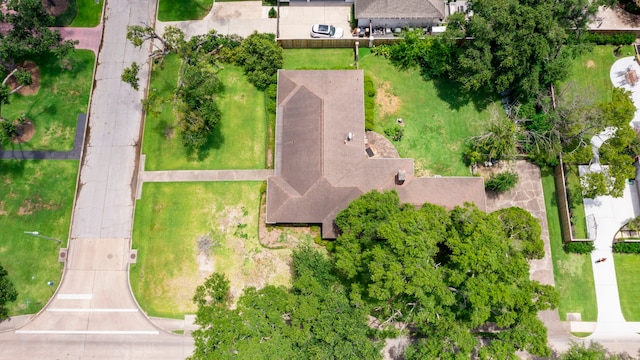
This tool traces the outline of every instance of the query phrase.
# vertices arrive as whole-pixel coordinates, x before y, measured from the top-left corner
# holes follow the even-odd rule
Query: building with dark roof
[[[371,21],[372,26],[397,27],[411,26],[422,27],[429,27],[441,24],[448,14],[445,5],[446,1],[442,0],[355,0],[354,7],[355,18],[358,19],[358,26],[368,26]]]
[[[352,201],[364,193],[375,189],[381,191],[392,189],[398,191],[401,201],[418,205],[428,202],[452,208],[465,202],[473,202],[482,210],[486,210],[484,184],[482,177],[414,177],[414,159],[396,158],[376,158],[367,153],[364,124],[364,113],[363,72],[358,70],[280,70],[278,76],[275,158],[275,173],[267,180],[266,222],[270,224],[283,223],[322,224],[322,238],[335,238],[337,234],[334,222],[336,215]]]

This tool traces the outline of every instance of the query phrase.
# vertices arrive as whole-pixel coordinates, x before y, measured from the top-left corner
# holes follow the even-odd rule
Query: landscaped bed
[[[401,156],[415,159],[417,174],[471,176],[470,169],[464,164],[462,156],[464,140],[471,136],[481,134],[489,117],[489,107],[496,103],[489,96],[483,95],[465,100],[453,83],[444,81],[437,82],[424,80],[418,69],[402,71],[393,66],[387,59],[371,55],[369,49],[360,49],[359,68],[372,77],[376,90],[375,123],[374,130],[383,135],[385,129],[397,125],[400,117],[404,128],[404,135],[400,141],[394,143]],[[353,50],[349,49],[285,49],[284,67],[288,69],[316,69],[354,68]]]
[[[8,304],[9,315],[30,314],[38,312],[47,302],[59,284],[62,272],[62,264],[58,262],[58,248],[66,246],[68,235],[78,165],[78,161],[29,161],[1,160],[0,165],[0,226],[0,264],[9,272],[9,277],[19,294],[17,301]],[[61,240],[61,244],[48,239],[27,234],[24,231],[36,231],[44,236]],[[51,286],[46,283],[53,282]]]
[[[94,53],[88,50],[76,50],[69,55],[68,59],[58,61],[56,57],[50,56],[33,60],[39,67],[40,77],[39,81],[40,85],[37,93],[30,95],[13,94],[10,99],[10,104],[2,107],[2,117],[9,119],[15,119],[24,113],[27,119],[31,120],[35,126],[35,132],[33,138],[28,142],[17,144],[12,143],[4,147],[5,150],[19,149],[26,150],[48,150],[67,151],[72,150],[78,113],[87,113],[89,97],[92,81],[95,57]]]
[[[549,231],[549,235],[554,271],[555,286],[560,295],[560,303],[558,309],[561,320],[566,320],[567,313],[580,313],[582,321],[597,321],[597,311],[593,273],[591,258],[589,254],[582,255],[566,253],[563,249],[561,228],[558,210],[555,183],[552,170],[543,171],[542,180]]]
[[[261,182],[209,182],[205,183],[150,183],[144,184],[141,200],[137,201],[133,237],[133,248],[138,249],[138,261],[131,269],[131,282],[136,299],[151,316],[181,317],[185,314],[194,312],[196,308],[191,300],[196,287],[213,271],[225,273],[231,282],[231,293],[238,297],[243,287],[250,286],[262,287],[266,284],[288,285],[290,280],[290,249],[270,250],[261,246],[258,240],[258,224]]]
[[[153,107],[147,112],[142,153],[146,155],[145,170],[204,169],[257,169],[266,167],[267,122],[264,101],[264,94],[248,82],[240,67],[226,64],[217,74],[224,88],[217,100],[222,117],[203,149],[196,153],[190,151],[182,144],[173,106],[175,89],[176,89],[180,59],[175,55],[169,55],[164,61],[162,66],[154,67],[150,87],[150,97],[158,97],[162,103]]]

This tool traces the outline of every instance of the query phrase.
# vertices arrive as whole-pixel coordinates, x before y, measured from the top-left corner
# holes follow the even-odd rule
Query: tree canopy
[[[369,336],[372,331],[367,325],[366,312],[362,309],[351,305],[344,288],[333,273],[333,265],[328,258],[310,247],[303,247],[293,252],[293,285],[291,289],[281,287],[267,286],[263,289],[247,288],[240,297],[234,309],[230,309],[229,283],[225,276],[215,273],[197,288],[194,300],[198,307],[196,323],[202,327],[193,333],[196,348],[190,359],[219,359],[233,357],[241,359],[272,359],[275,353],[281,359],[379,359],[381,344],[370,340]]]
[[[242,66],[250,81],[254,86],[260,90],[264,90],[270,85],[276,83],[277,73],[278,69],[283,68],[283,49],[275,40],[274,34],[267,34],[254,32],[245,39],[237,50],[237,63]]]
[[[350,286],[349,296],[354,304],[361,304],[373,310],[371,314],[385,321],[400,321],[412,324],[413,333],[421,339],[407,353],[407,359],[440,358],[467,358],[476,351],[494,358],[512,357],[516,350],[524,350],[540,356],[548,356],[550,351],[546,344],[546,329],[536,316],[538,311],[556,307],[559,295],[552,287],[530,280],[527,257],[540,257],[539,226],[527,211],[507,210],[498,213],[486,214],[472,205],[457,208],[450,212],[439,206],[427,204],[416,210],[412,205],[401,204],[395,191],[381,193],[373,191],[354,201],[336,217],[336,223],[342,233],[335,242],[335,264],[338,272]],[[525,217],[523,221],[513,220],[513,215]],[[528,235],[521,231],[534,230]]]
[[[8,309],[6,308],[6,304],[13,301],[17,299],[18,294],[13,284],[9,278],[6,270],[0,265],[0,321],[5,319],[8,315]]]

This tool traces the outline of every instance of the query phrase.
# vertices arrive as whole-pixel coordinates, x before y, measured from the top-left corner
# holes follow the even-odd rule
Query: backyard
[[[143,188],[142,199],[137,202],[133,235],[133,248],[138,249],[138,261],[131,269],[131,284],[137,300],[149,315],[179,318],[188,313],[193,313],[196,308],[191,300],[196,286],[200,285],[206,277],[214,271],[225,273],[231,281],[231,292],[234,298],[238,297],[242,289],[249,286],[262,287],[266,284],[288,285],[290,280],[290,249],[272,250],[262,247],[258,238],[258,223],[261,187],[262,182],[207,182],[203,183],[146,183]]]
[[[417,69],[402,71],[393,66],[387,59],[372,55],[369,49],[360,49],[359,68],[372,77],[376,90],[375,124],[374,130],[383,135],[385,129],[398,124],[397,119],[401,117],[404,128],[404,138],[394,144],[402,157],[414,158],[417,174],[425,175],[470,176],[470,171],[462,160],[463,145],[466,138],[481,133],[484,128],[484,122],[489,119],[491,105],[496,103],[487,95],[481,94],[474,98],[464,98],[453,83],[441,81],[425,81]],[[354,68],[353,49],[286,49],[284,68],[289,69],[335,69]]]
[[[58,248],[66,246],[67,241],[78,166],[78,161],[29,161],[1,160],[0,165],[0,229],[0,263],[7,271],[19,294],[17,301],[9,304],[9,314],[14,315],[36,313],[44,306],[57,287],[62,273],[62,264],[58,262]],[[61,240],[63,244],[41,237],[25,234],[24,231],[36,231],[44,236]],[[54,286],[47,285],[47,281],[52,281]]]
[[[10,100],[10,104],[2,107],[2,116],[9,119],[14,119],[23,113],[35,124],[35,132],[33,137],[30,141],[23,143],[12,143],[5,146],[5,150],[19,149],[28,150],[46,150],[67,151],[72,149],[76,126],[77,117],[78,113],[86,113],[90,94],[95,56],[93,52],[86,50],[74,50],[67,59],[60,61],[52,55],[47,57],[34,59],[39,68],[40,74],[40,85],[39,90],[36,94],[30,95],[12,94]]]
[[[173,106],[180,62],[179,56],[171,55],[164,60],[163,65],[154,67],[151,78],[149,97],[160,99],[147,113],[142,151],[146,156],[145,170],[162,170],[187,169],[191,170],[208,169],[257,169],[265,167],[266,159],[267,124],[264,101],[264,95],[246,80],[241,68],[227,64],[217,74],[224,88],[216,100],[222,116],[204,148],[196,154],[190,152],[182,144]]]
[[[580,313],[582,321],[597,321],[597,310],[592,265],[590,255],[582,255],[566,253],[563,248],[561,228],[557,202],[555,183],[552,171],[543,169],[542,180],[549,231],[549,235],[554,271],[555,288],[560,293],[559,315],[561,320],[566,320],[568,313]]]

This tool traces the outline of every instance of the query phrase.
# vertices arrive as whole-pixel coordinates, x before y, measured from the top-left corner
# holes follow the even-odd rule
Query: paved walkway
[[[68,40],[76,40],[80,42],[76,46],[77,49],[84,49],[93,51],[97,55],[100,47],[103,27],[102,24],[92,28],[77,28],[65,27],[53,28],[59,31],[63,39]]]
[[[548,227],[541,177],[541,173],[539,167],[525,161],[516,161],[513,170],[519,174],[519,182],[513,190],[502,194],[488,195],[487,200],[487,211],[491,212],[501,209],[515,206],[527,210],[539,221],[542,230],[541,237],[544,242],[545,255],[541,260],[530,260],[530,278],[544,284],[555,286]],[[561,351],[567,349],[570,339],[569,324],[560,320],[557,309],[538,312],[538,316],[545,324],[550,345],[556,350]]]
[[[6,150],[0,149],[0,159],[34,160],[43,160],[47,159],[56,160],[80,160],[83,144],[84,135],[86,127],[86,114],[79,114],[77,120],[76,131],[72,150],[67,152],[55,151],[26,150],[21,148],[22,144],[13,144],[10,146],[15,148],[11,150]]]

